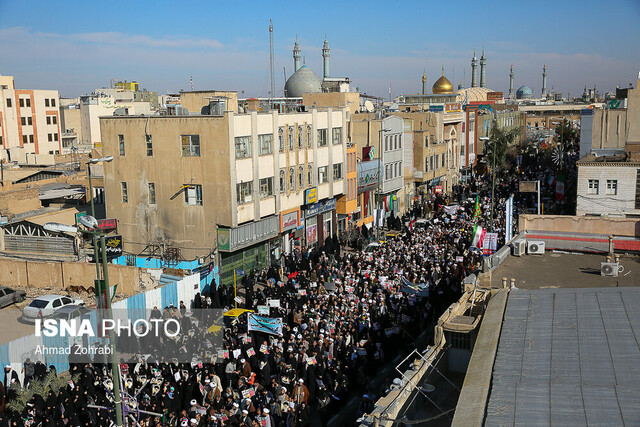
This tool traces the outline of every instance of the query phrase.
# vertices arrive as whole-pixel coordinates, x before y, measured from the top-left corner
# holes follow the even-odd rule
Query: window
[[[591,179],[589,180],[588,181],[588,194],[596,195],[599,194],[599,180],[595,180]]]
[[[307,125],[307,130],[306,134],[307,142],[307,147],[310,148],[312,147],[312,129],[311,125]]]
[[[253,200],[253,182],[249,181],[250,182],[242,182],[236,185],[236,191],[238,194],[238,204],[241,205],[247,203],[251,203]]]
[[[305,186],[305,175],[304,166],[299,166],[298,171],[298,187],[299,189],[303,189]]]
[[[280,192],[282,193],[286,191],[286,173],[285,169],[280,169],[280,174],[279,176],[280,180],[279,185],[280,183],[279,189],[280,187]]]
[[[125,146],[124,135],[120,134],[119,133],[118,138],[119,152],[120,156],[124,156],[125,154]]]
[[[386,165],[385,166],[385,180],[389,180],[390,178],[390,168],[388,164]]]
[[[289,170],[289,191],[294,191],[295,189],[295,169],[292,167],[290,167]]]
[[[272,134],[262,134],[258,136],[259,155],[271,154],[272,152]]]
[[[402,134],[399,134],[398,137],[398,148],[401,149],[402,149]]]
[[[313,165],[311,164],[309,164],[307,169],[308,169],[307,180],[307,184],[310,188],[312,186],[314,181],[313,178]]]
[[[53,135],[54,134],[50,133],[48,135],[48,141],[51,142],[53,141]]]
[[[428,147],[429,143],[429,135],[427,135],[429,134],[425,135],[425,147]]]
[[[0,137],[0,145],[3,145],[2,136],[1,134]]]
[[[294,150],[295,146],[294,145],[294,127],[290,126],[289,125],[288,132],[288,141],[289,151]]]
[[[45,98],[45,107],[49,107],[50,105],[50,100],[47,98]]]
[[[54,134],[54,140],[57,141],[59,140],[59,136],[58,133],[54,133],[53,136]]]
[[[54,107],[56,106],[56,101],[55,99],[51,99],[51,106]]]
[[[125,182],[121,182],[121,190],[122,202],[124,203],[128,203],[128,196],[127,183]]]
[[[181,135],[182,153],[183,157],[200,157],[200,144],[199,135]]]
[[[23,98],[19,98],[19,105],[20,107],[24,107],[25,106],[24,104],[24,100]]]
[[[57,124],[57,116],[51,116],[52,124],[55,124],[53,125]]]
[[[318,129],[317,132],[317,145],[318,147],[322,147],[327,145],[327,129]]]
[[[429,172],[430,168],[429,170],[429,160],[428,162],[429,157],[427,157],[429,156],[425,157],[425,172]]]
[[[24,117],[21,117],[21,124],[22,126],[26,126],[26,117],[22,116]]]
[[[284,142],[284,127],[279,127],[278,133],[279,143],[279,150],[280,152],[284,152],[285,147]]]
[[[333,144],[338,144],[342,143],[342,128],[333,128],[332,131],[332,138]]]
[[[148,184],[149,204],[156,204],[156,200],[155,183],[150,183]]]
[[[607,180],[607,183],[606,194],[611,195],[617,195],[617,180]]]
[[[303,138],[304,135],[303,128],[302,126],[298,126],[297,133],[298,148],[301,149],[304,147],[304,143]]]
[[[243,136],[241,137],[235,137],[235,145],[236,159],[251,157],[251,136]]]
[[[23,144],[27,144],[28,142],[28,137],[27,135],[23,135]]]
[[[327,166],[323,166],[318,168],[318,184],[322,184],[328,182]]]
[[[51,124],[51,116],[46,116],[46,124],[49,125]]]
[[[29,141],[30,143],[34,143],[34,135],[32,134],[30,135],[29,136]],[[57,138],[56,139],[57,141]]]
[[[12,106],[12,100],[9,98],[6,99],[7,108],[11,108]]]
[[[25,100],[26,104],[26,107],[30,107],[31,105],[30,98],[26,98]]]
[[[273,195],[273,177],[268,177],[270,178],[264,178],[259,180],[260,190],[260,198],[266,198]]]
[[[184,193],[185,195],[185,204],[192,206],[203,206],[202,191],[202,186],[194,184],[185,184],[186,189]]]
[[[385,136],[385,151],[389,151],[389,136],[387,136],[389,135]]]
[[[640,209],[640,169],[637,170],[636,183],[636,190],[635,205],[635,209]]]
[[[443,152],[441,155],[441,167],[444,168],[445,166],[445,156]]]
[[[434,166],[434,156],[430,156],[430,168],[431,170],[435,169]]]
[[[33,119],[30,115],[28,118],[27,116],[27,124],[30,126],[34,125],[33,124]]]
[[[148,134],[146,134],[145,137],[146,142],[146,146],[147,156],[153,156],[153,152],[152,135]]]
[[[336,180],[342,179],[342,163],[338,163],[333,165],[333,179]]]

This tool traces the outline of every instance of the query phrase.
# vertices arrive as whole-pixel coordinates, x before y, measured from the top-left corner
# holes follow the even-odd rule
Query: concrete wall
[[[640,165],[636,163],[589,163],[578,164],[577,199],[576,215],[580,216],[592,214],[622,217],[629,214],[634,215],[640,214],[640,209],[635,208],[637,174],[640,169]],[[588,188],[590,179],[598,181],[598,189],[597,194]],[[616,190],[606,188],[609,180],[616,181]]]
[[[303,93],[303,105],[310,109],[314,107],[347,107],[347,111],[352,115],[360,110],[360,94],[357,92],[328,92],[326,93]]]
[[[63,290],[70,286],[82,286],[86,288],[93,286],[96,275],[96,269],[94,264],[78,262],[48,262],[32,261],[4,258],[0,258],[0,286],[16,286],[22,288],[34,287]],[[139,292],[141,275],[145,270],[134,267],[111,264],[108,266],[110,285],[119,284],[118,291],[130,295]]]
[[[107,217],[119,219],[118,227],[123,236],[124,250],[133,253],[140,253],[149,243],[165,243],[171,246],[180,247],[184,258],[192,259],[209,254],[216,245],[216,224],[232,224],[231,204],[232,194],[229,160],[231,155],[228,134],[228,117],[200,116],[179,117],[110,117],[101,119],[101,130],[104,156],[114,155],[114,160],[106,164],[104,181]],[[200,157],[186,157],[182,155],[181,135],[200,135]],[[185,204],[184,184],[202,185],[202,206],[189,206]],[[147,156],[145,136],[145,130],[152,136],[153,156]],[[149,204],[149,183],[155,183],[156,204]],[[125,156],[119,155],[118,134],[125,136]],[[122,202],[121,182],[127,183],[128,202]]]
[[[584,233],[610,235],[628,237],[640,237],[640,220],[636,218],[612,218],[590,217],[567,216],[553,215],[531,215],[527,214],[519,216],[519,232],[543,231],[573,233]]]

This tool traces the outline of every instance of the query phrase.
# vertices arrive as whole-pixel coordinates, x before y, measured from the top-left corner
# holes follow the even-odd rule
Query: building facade
[[[302,248],[323,244],[326,237],[337,232],[336,201],[346,190],[346,109],[330,109],[281,115],[277,112],[240,114],[228,111],[221,115],[122,117],[104,117],[100,119],[103,144],[103,156],[114,155],[113,162],[105,164],[106,214],[118,220],[126,252],[139,253],[161,246],[174,248],[184,260],[215,256],[221,263],[221,279],[227,285],[232,279],[234,269],[248,270],[278,258],[282,252],[289,252],[297,244]]]
[[[0,146],[0,157],[6,161],[16,161],[20,163],[43,164],[54,164],[54,155],[60,154],[61,150],[59,100],[58,90],[25,90],[15,89],[15,84],[12,76],[0,76]]]

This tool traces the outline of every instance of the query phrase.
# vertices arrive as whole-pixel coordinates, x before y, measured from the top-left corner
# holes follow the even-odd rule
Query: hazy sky
[[[289,77],[293,70],[292,48],[297,34],[307,66],[322,75],[321,47],[326,32],[331,49],[331,76],[347,76],[362,92],[388,97],[389,85],[393,95],[420,92],[422,71],[426,66],[429,90],[444,66],[446,76],[456,85],[462,81],[467,88],[471,80],[470,61],[475,47],[478,58],[484,45],[487,59],[487,88],[507,92],[509,65],[515,64],[515,88],[527,83],[539,97],[543,63],[548,65],[548,89],[579,95],[585,84],[608,92],[635,80],[640,70],[640,0],[578,1],[396,1],[253,1],[82,1],[0,0],[0,74],[15,76],[17,88],[58,89],[63,97],[74,97],[109,85],[112,78],[140,81],[143,87],[163,93],[189,88],[192,75],[195,89],[237,90],[240,96],[266,96],[269,89],[269,19],[274,20],[275,60],[274,70],[277,94],[281,96],[284,84],[284,69]]]

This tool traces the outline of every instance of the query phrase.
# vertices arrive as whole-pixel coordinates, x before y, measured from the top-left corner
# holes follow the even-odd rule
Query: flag
[[[472,236],[472,241],[471,246],[475,247],[480,248],[482,247],[486,232],[486,230],[482,227],[478,225],[474,225]]]
[[[475,219],[480,216],[481,213],[479,201],[479,195],[477,195],[476,198],[476,200],[474,208],[474,219]]]

